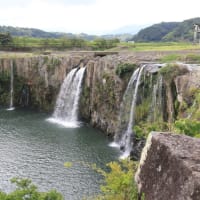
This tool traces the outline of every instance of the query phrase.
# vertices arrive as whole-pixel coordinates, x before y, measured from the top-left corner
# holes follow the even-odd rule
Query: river
[[[118,159],[119,153],[117,149],[108,147],[109,141],[103,133],[83,123],[79,128],[68,128],[60,126],[56,124],[52,124],[46,120],[49,116],[47,114],[29,110],[17,109],[8,112],[5,108],[0,108],[0,190],[7,192],[13,191],[13,187],[9,180],[14,177],[29,178],[38,186],[40,191],[46,191],[51,189],[55,189],[60,192],[66,200],[80,200],[83,198],[99,193],[99,186],[102,180],[100,175],[92,169],[88,165],[95,163],[101,167],[105,167],[105,163]],[[69,168],[64,167],[64,162],[71,162],[74,164]]]

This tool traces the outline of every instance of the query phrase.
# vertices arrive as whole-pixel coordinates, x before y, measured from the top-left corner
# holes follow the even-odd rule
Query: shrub
[[[178,133],[184,134],[194,137],[199,137],[200,133],[200,121],[188,119],[181,119],[176,121],[175,121],[174,125],[175,129]]]
[[[136,184],[134,181],[134,176],[137,166],[135,162],[127,160],[121,160],[118,162],[111,162],[107,164],[108,170],[109,171],[106,171],[96,167],[96,165],[93,165],[93,169],[94,169],[101,174],[104,178],[104,182],[101,186],[100,188],[103,194],[98,197],[97,199],[102,200],[137,200],[138,198],[138,193],[137,189]]]
[[[187,62],[200,62],[200,56],[197,54],[188,54],[185,59],[186,59]]]
[[[8,194],[5,193],[0,191],[0,199],[3,200],[64,200],[64,199],[61,194],[56,191],[57,190],[52,190],[48,192],[39,192],[34,184],[32,184],[31,180],[27,179],[14,178],[10,181],[15,184],[16,184],[16,189],[12,192]]]
[[[171,82],[176,76],[182,75],[188,72],[188,69],[186,67],[176,64],[169,64],[164,67],[160,69],[159,73],[163,76],[165,80],[167,80]]]
[[[132,63],[122,63],[124,64],[119,64],[116,69],[116,71],[115,71],[118,76],[122,78],[125,74],[132,72],[137,68],[137,65]]]

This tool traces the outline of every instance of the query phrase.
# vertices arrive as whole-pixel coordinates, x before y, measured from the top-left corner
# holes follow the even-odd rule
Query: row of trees
[[[23,37],[13,37],[8,33],[0,33],[0,49],[7,50],[22,50],[43,49],[58,49],[56,50],[70,49],[77,48],[91,50],[102,50],[112,48],[116,46],[119,41],[118,39],[106,39],[100,38],[96,39],[93,41],[87,41],[83,39],[79,38],[65,38],[67,37],[59,38],[43,38]]]

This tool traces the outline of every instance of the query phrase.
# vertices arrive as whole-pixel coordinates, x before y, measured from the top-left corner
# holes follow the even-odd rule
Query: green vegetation
[[[24,50],[28,51],[38,49],[44,50],[47,49],[51,49],[60,50],[77,48],[81,49],[94,50],[102,50],[111,48],[116,47],[120,40],[116,39],[97,39],[93,41],[87,41],[83,39],[79,38],[69,38],[65,37],[59,38],[44,38],[24,37],[12,37],[8,34],[1,34],[0,37],[0,48],[4,50]],[[1,35],[5,36],[4,37],[1,43]],[[8,36],[10,36],[10,38],[8,41]]]
[[[167,55],[161,58],[161,62],[164,63],[168,63],[181,60],[181,56],[177,54],[169,54],[171,55]]]
[[[176,61],[180,61],[190,63],[200,63],[200,56],[197,54],[188,54],[184,55],[174,54],[170,54],[165,56],[164,55],[161,59],[161,62],[164,63],[168,63]]]
[[[157,41],[161,41],[165,35],[172,31],[177,27],[179,23],[175,22],[161,22],[163,23],[153,25],[144,29],[141,30],[137,35],[133,37],[133,41],[134,40],[138,42],[142,42]]]
[[[181,75],[182,75],[188,72],[188,69],[187,68],[182,66],[181,68],[180,65],[176,64],[167,64],[165,67],[161,68],[159,72],[169,84],[176,76]]]
[[[175,121],[174,125],[175,131],[179,133],[188,135],[194,137],[196,137],[200,138],[200,121],[189,119],[180,119],[176,121]]]
[[[199,24],[200,22],[200,18],[194,18],[192,19],[186,20],[182,22],[164,22],[157,24],[155,24],[140,31],[139,31],[137,35],[133,37],[133,40],[139,42],[166,41],[193,41],[193,24],[195,23]]]
[[[106,165],[109,168],[106,170],[102,170],[104,169],[99,168],[95,165],[92,166],[94,170],[95,170],[103,176],[103,182],[101,186],[100,187],[102,194],[103,195],[99,195],[96,199],[101,200],[114,200],[112,199],[121,200],[138,200],[138,192],[136,184],[134,180],[135,173],[137,168],[137,163],[129,160],[121,160],[118,162],[111,162]]]
[[[136,69],[137,65],[132,63],[122,63],[124,64],[119,64],[116,68],[116,69],[115,73],[121,78],[125,76],[125,74],[130,73],[131,73]]]
[[[122,50],[131,51],[138,52],[153,51],[157,51],[158,55],[160,55],[160,52],[158,51],[163,51],[165,52],[170,51],[174,51],[191,50],[200,49],[199,45],[195,45],[190,42],[138,42],[132,43],[122,42],[118,44],[116,48],[112,49],[113,51]]]
[[[7,72],[4,72],[0,73],[0,102],[3,104],[5,104],[5,102],[9,102],[10,95],[9,90],[10,92],[10,74]]]
[[[89,35],[81,33],[81,34],[64,33],[58,32],[47,32],[39,29],[31,28],[24,28],[8,26],[0,26],[0,31],[1,33],[5,33],[9,32],[12,36],[17,37],[23,37],[40,38],[57,38],[66,37],[71,39],[72,38],[79,38],[87,40],[93,40],[98,36],[93,35]]]
[[[104,177],[104,182],[101,186],[100,188],[103,194],[97,197],[98,200],[137,200],[138,198],[138,194],[136,184],[134,180],[134,177],[137,166],[135,162],[126,160],[122,160],[119,162],[111,162],[106,165],[109,169],[109,171],[106,171],[96,167],[96,165],[93,165],[93,169],[94,169]]]
[[[191,62],[189,63],[194,62],[200,63],[200,55],[198,54],[188,54],[187,56],[186,54],[185,61],[187,62]]]
[[[48,192],[39,192],[37,188],[34,184],[32,184],[31,180],[27,179],[24,179],[14,178],[10,181],[16,185],[16,189],[12,192],[8,194],[0,191],[0,199],[3,200],[64,200],[64,199],[61,194],[56,191],[57,190],[52,190]]]
[[[12,42],[12,38],[10,34],[8,33],[0,33],[0,45],[2,46],[6,46],[11,44]]]
[[[106,166],[108,168],[104,169],[100,168],[95,165],[97,164],[91,164],[93,165],[83,162],[78,162],[78,163],[94,170],[101,175],[102,175],[103,179],[100,186],[101,194],[97,196],[89,197],[83,199],[88,200],[88,199],[95,200],[138,200],[139,196],[137,186],[134,180],[136,169],[137,171],[137,162],[126,159],[122,160],[107,163]],[[70,168],[74,166],[71,162],[67,162],[63,164],[66,168]],[[144,195],[142,195],[141,200],[144,200]]]
[[[188,95],[188,99],[190,95],[193,100],[189,100],[192,101],[192,105],[191,103],[184,102],[182,106],[181,104],[179,108],[179,112],[183,112],[188,114],[186,115],[189,115],[189,118],[186,118],[180,117],[175,121],[174,126],[174,130],[178,133],[185,134],[194,137],[199,137],[200,139],[200,90],[198,89],[194,90],[192,90]],[[189,105],[190,103],[191,105]]]
[[[138,139],[147,138],[148,134],[152,131],[169,131],[169,128],[167,123],[165,122],[159,122],[155,121],[157,122],[150,122],[152,123],[148,122],[140,123],[137,125],[135,125],[133,129],[135,133],[136,138]]]
[[[101,38],[95,40],[90,44],[92,45],[92,49],[95,50],[100,50],[109,49],[117,46],[117,45],[120,41],[117,39],[106,39],[108,40]]]

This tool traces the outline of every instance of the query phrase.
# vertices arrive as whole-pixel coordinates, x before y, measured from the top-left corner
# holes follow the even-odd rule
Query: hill
[[[69,39],[76,38],[87,40],[89,41],[94,40],[98,38],[108,39],[112,39],[117,38],[123,41],[124,40],[130,39],[134,36],[131,34],[112,34],[99,36],[86,34],[84,33],[76,34],[70,33],[52,32],[47,32],[39,29],[31,28],[24,28],[8,26],[0,26],[0,33],[10,33],[11,36],[27,37],[40,38],[60,38],[65,37]]]
[[[11,27],[13,26],[0,26],[0,33],[7,33],[9,32],[11,36],[22,36],[37,38],[59,38],[63,37],[72,38],[80,38],[88,40],[92,40],[98,36],[85,34],[84,33],[76,34],[69,33],[55,32],[47,32],[39,29],[31,28]]]
[[[193,24],[196,23],[200,24],[200,18],[195,18],[191,19],[185,20],[182,22],[164,22],[157,24],[155,24],[149,27],[145,28],[140,31],[132,38],[134,41],[141,42],[150,42],[169,41],[192,41],[193,39]]]

